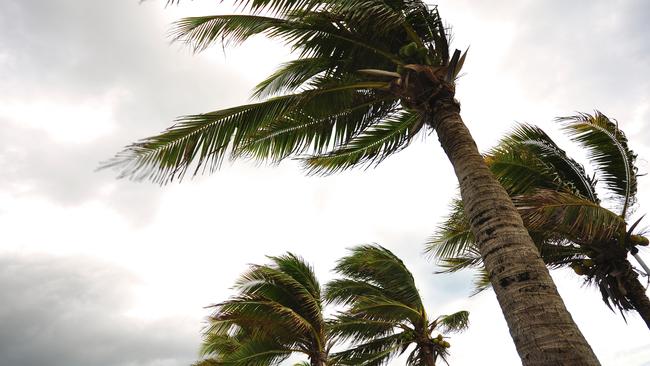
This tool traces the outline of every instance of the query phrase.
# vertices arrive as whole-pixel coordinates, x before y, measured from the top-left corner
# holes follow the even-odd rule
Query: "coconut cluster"
[[[435,344],[440,346],[444,348],[449,348],[451,344],[443,339],[444,338],[440,333],[436,338],[432,339]]]

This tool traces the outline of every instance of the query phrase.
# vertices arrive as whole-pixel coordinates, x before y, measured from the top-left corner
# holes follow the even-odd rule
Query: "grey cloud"
[[[96,195],[107,184],[117,184],[120,188],[107,201],[137,222],[146,222],[156,208],[155,202],[161,191],[151,184],[115,183],[115,172],[93,173],[100,162],[109,158],[127,144],[137,139],[156,133],[169,126],[176,116],[189,113],[198,113],[236,103],[248,92],[237,84],[237,77],[225,70],[215,70],[214,66],[193,57],[179,46],[171,46],[165,35],[170,24],[159,16],[164,6],[164,1],[149,1],[142,4],[135,0],[81,2],[72,0],[39,1],[33,0],[9,0],[0,2],[0,96],[0,100],[36,103],[47,99],[74,104],[89,98],[99,99],[114,90],[123,91],[126,95],[117,99],[111,111],[116,127],[113,133],[100,139],[73,145],[56,142],[43,133],[23,125],[22,116],[13,114],[10,121],[0,121],[0,164],[8,174],[0,185],[0,189],[9,190],[17,186],[30,187],[30,193],[47,197],[65,204],[77,204]],[[55,125],[64,121],[50,120],[50,124]],[[88,124],[97,122],[89,119]]]
[[[199,326],[195,319],[169,318],[153,321],[146,321],[123,315],[129,309],[135,278],[123,269],[82,258],[62,258],[51,256],[15,256],[3,255],[0,259],[0,292],[3,298],[0,310],[0,365],[13,366],[51,365],[72,366],[165,366],[188,365],[196,356]]]

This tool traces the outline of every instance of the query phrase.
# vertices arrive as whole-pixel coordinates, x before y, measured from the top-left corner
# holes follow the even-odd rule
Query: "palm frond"
[[[384,295],[383,287],[363,281],[346,278],[343,279],[336,279],[327,283],[325,290],[325,298],[328,303],[333,303],[345,305],[348,305],[354,302],[358,297],[378,297]]]
[[[533,231],[548,231],[565,235],[567,239],[577,243],[582,243],[608,239],[612,237],[624,229],[625,223],[619,216],[595,203],[568,193],[541,189],[530,195],[513,197],[513,202],[521,215],[526,227]]]
[[[413,309],[422,309],[422,302],[413,277],[411,273],[402,261],[394,254],[389,250],[379,245],[361,245],[351,249],[351,254],[339,260],[335,268],[336,272],[350,279],[358,281],[370,283],[380,288],[385,297],[396,302],[404,304]],[[364,296],[364,298],[374,298],[374,296]]]
[[[329,330],[332,337],[338,341],[345,342],[350,341],[353,343],[360,343],[380,337],[383,337],[395,333],[396,329],[396,323],[390,321],[369,319],[359,316],[351,315],[347,313],[338,314],[330,323]]]
[[[312,174],[329,174],[360,165],[378,164],[392,154],[406,147],[413,137],[412,128],[418,124],[422,117],[417,112],[402,112],[371,126],[358,136],[345,143],[337,149],[329,153],[310,157],[305,160],[305,167]]]
[[[375,366],[385,365],[389,359],[400,354],[405,350],[407,345],[414,341],[414,335],[410,332],[399,333],[376,339],[333,354],[332,357],[339,365],[352,365]]]
[[[311,267],[302,258],[290,253],[281,256],[271,257],[272,265],[254,265],[237,280],[235,288],[238,292],[236,296],[213,306],[215,310],[209,321],[209,325],[204,331],[202,354],[226,365],[267,365],[280,363],[296,351],[307,354],[327,352],[326,324],[323,318],[319,284]]]
[[[380,99],[365,93],[354,93],[346,100],[331,104],[331,109],[327,115],[319,116],[313,116],[295,113],[290,117],[278,120],[260,129],[241,145],[235,155],[249,157],[260,160],[269,160],[273,162],[278,162],[292,155],[300,155],[309,151],[315,154],[322,154],[336,146],[341,146],[360,134],[371,125],[391,114],[395,107],[395,98],[389,97]]]
[[[292,352],[292,351],[281,346],[271,340],[251,339],[244,343],[234,352],[223,357],[224,364],[235,366],[261,366],[276,365],[289,358]]]
[[[597,110],[593,115],[583,113],[573,116],[556,119],[563,124],[566,131],[572,136],[572,140],[584,147],[589,153],[589,159],[597,168],[599,180],[604,183],[608,190],[614,194],[619,204],[622,217],[627,217],[631,208],[634,204],[637,191],[637,169],[635,165],[636,156],[633,151],[629,149],[627,139],[624,133],[619,129],[617,124]]]
[[[427,241],[425,251],[429,253],[436,258],[454,257],[463,254],[471,246],[475,245],[475,240],[471,231],[469,223],[465,215],[462,200],[458,198],[454,198],[450,206],[450,212],[443,222],[437,227],[434,235]]]
[[[316,76],[326,73],[332,73],[342,61],[330,58],[301,58],[285,63],[271,75],[261,82],[257,84],[253,92],[253,97],[257,98],[261,98],[293,91],[302,86]]]
[[[269,99],[263,102],[244,105],[204,114],[181,117],[178,123],[159,135],[147,138],[128,146],[113,159],[103,164],[101,168],[116,168],[121,171],[120,176],[138,180],[147,179],[163,184],[183,177],[193,161],[198,160],[194,171],[195,175],[207,167],[211,172],[219,167],[224,157],[244,145],[258,133],[259,129],[297,114],[313,115],[317,118],[335,113],[329,107],[346,106],[341,101],[360,91],[382,88],[387,83],[377,82],[352,82]]]
[[[491,170],[510,195],[518,195],[527,193],[532,190],[542,188],[565,190],[582,196],[594,202],[598,203],[595,187],[596,182],[586,174],[584,167],[570,157],[539,127],[526,124],[519,124],[513,131],[500,141],[499,145],[491,150],[486,157]]]
[[[444,315],[438,318],[437,323],[443,332],[457,332],[466,330],[469,326],[469,311],[460,311],[455,313],[447,315]]]

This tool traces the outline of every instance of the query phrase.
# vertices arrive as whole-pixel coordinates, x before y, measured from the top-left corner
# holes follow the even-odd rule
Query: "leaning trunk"
[[[639,280],[638,278],[638,274],[633,271],[631,264],[628,263],[629,267],[628,273],[623,283],[626,293],[627,298],[644,321],[650,329],[650,300],[647,295],[645,288]]]
[[[460,117],[460,105],[452,97],[438,98],[431,106],[431,124],[436,129],[439,140],[453,167],[459,182],[464,208],[480,250],[484,264],[523,365],[598,365],[599,361],[573,320],[560,297],[547,269],[515,208],[506,192],[493,176],[482,158],[470,133]]]

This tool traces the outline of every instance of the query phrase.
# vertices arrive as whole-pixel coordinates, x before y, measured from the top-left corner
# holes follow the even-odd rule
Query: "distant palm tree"
[[[270,257],[272,265],[252,265],[249,271],[242,275],[234,287],[239,292],[230,300],[214,305],[215,311],[209,320],[209,326],[205,329],[202,355],[207,358],[196,364],[201,366],[224,365],[241,366],[264,365],[277,365],[295,353],[304,355],[312,366],[323,366],[331,364],[328,353],[332,343],[327,331],[322,311],[321,288],[311,267],[300,258],[290,253],[279,257]]]
[[[342,258],[335,269],[344,278],[332,281],[326,287],[326,297],[329,302],[343,304],[349,307],[337,316],[331,327],[332,337],[342,342],[352,342],[352,348],[333,354],[332,358],[342,365],[384,365],[392,358],[405,352],[410,346],[414,346],[407,359],[406,366],[434,366],[438,357],[445,359],[450,345],[441,334],[434,336],[434,331],[445,332],[462,331],[468,327],[468,311],[462,311],[433,318],[427,314],[412,275],[401,260],[387,249],[376,245],[366,245],[354,248],[349,256]]]
[[[235,0],[242,10],[251,14],[192,17],[176,22],[175,39],[188,42],[197,52],[215,43],[238,44],[253,36],[262,34],[286,42],[298,56],[257,86],[253,96],[267,99],[253,103],[207,113],[182,117],[167,131],[132,144],[106,165],[121,168],[121,176],[153,180],[162,183],[182,178],[190,168],[195,173],[216,170],[224,158],[250,157],[259,160],[278,162],[290,156],[300,156],[309,172],[327,174],[359,165],[377,163],[407,146],[417,134],[435,131],[460,183],[462,197],[495,291],[519,354],[525,364],[548,362],[594,365],[599,362],[565,307],[546,268],[507,194],[490,173],[460,115],[460,105],[455,99],[455,81],[466,58],[458,51],[450,52],[447,31],[437,10],[420,0]],[[533,319],[525,314],[539,314]]]
[[[585,114],[558,119],[564,123],[564,129],[588,154],[596,173],[594,177],[588,176],[582,166],[569,156],[540,128],[529,125],[521,125],[501,141],[499,145],[488,153],[485,158],[497,178],[511,195],[540,251],[542,258],[550,268],[571,267],[588,282],[598,287],[607,306],[614,306],[621,311],[636,310],[650,328],[650,302],[634,268],[627,259],[627,253],[634,254],[644,267],[636,246],[648,246],[648,239],[634,232],[639,220],[630,225],[627,221],[632,213],[637,191],[637,169],[635,165],[636,155],[629,149],[626,137],[616,124],[599,111],[593,115]],[[482,268],[482,262],[462,208],[462,201],[454,200],[452,211],[431,242],[428,248],[450,272],[469,267]],[[477,291],[490,286],[484,269],[477,279]],[[601,201],[596,189],[597,182],[601,182],[607,207]]]

